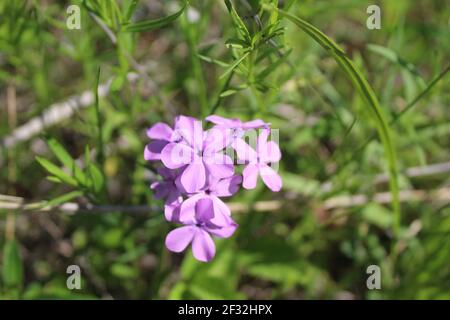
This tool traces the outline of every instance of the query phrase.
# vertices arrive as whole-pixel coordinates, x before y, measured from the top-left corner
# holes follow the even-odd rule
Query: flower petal
[[[257,160],[257,154],[255,150],[242,139],[240,138],[236,138],[234,142],[233,141],[232,146],[235,150],[239,159],[239,160],[251,162],[256,162]]]
[[[174,170],[164,167],[161,167],[157,168],[157,173],[161,176],[166,180],[176,180],[174,179],[178,176],[177,175],[178,170]]]
[[[201,121],[200,121],[195,118],[181,115],[177,117],[175,127],[176,134],[184,138],[185,141],[193,148],[197,151],[202,150],[203,138],[203,132],[202,125]]]
[[[205,118],[205,120],[209,122],[211,122],[215,124],[222,124],[229,120],[225,118],[217,115],[211,115]]]
[[[195,216],[196,208],[196,202],[200,199],[206,197],[206,195],[202,193],[199,193],[194,195],[187,199],[182,202],[180,209],[180,221],[185,224],[193,224],[197,223]]]
[[[282,186],[282,180],[280,176],[269,166],[265,164],[261,164],[260,167],[260,174],[262,179],[268,188],[273,191],[276,192],[280,191],[280,190]]]
[[[242,124],[242,128],[245,129],[255,129],[259,128],[266,127],[270,126],[270,124],[266,123],[262,120],[261,119],[257,119],[255,120],[249,121]]]
[[[267,140],[270,133],[270,130],[268,129],[262,129],[264,130],[260,130],[260,134],[259,134],[257,142],[257,146],[256,150],[259,156],[266,150]]]
[[[260,161],[266,163],[275,163],[280,161],[281,157],[281,152],[279,146],[273,141],[269,141],[265,146],[264,150],[261,151],[263,152],[259,155],[260,157]]]
[[[160,140],[156,140],[151,142],[145,147],[144,152],[144,158],[146,161],[159,160],[160,160],[161,156],[161,152],[168,143],[167,141]]]
[[[213,127],[206,132],[206,137],[203,143],[203,154],[210,155],[216,152],[223,150],[231,144],[234,131],[230,129],[219,127]]]
[[[215,207],[215,211],[217,209],[219,209],[224,215],[231,216],[231,212],[229,208],[221,199],[216,196],[212,195],[209,196],[212,198]]]
[[[169,143],[162,149],[161,154],[161,160],[166,167],[172,169],[180,168],[181,167],[192,162],[194,157],[194,152],[192,148],[184,144],[180,143]]]
[[[202,198],[197,201],[195,210],[196,212],[196,219],[198,223],[206,222],[213,218],[214,216],[213,201],[209,198]]]
[[[228,223],[225,227],[209,226],[205,227],[205,230],[211,234],[221,238],[228,238],[232,236],[236,230],[238,226],[231,218],[232,217],[228,217],[229,222]]]
[[[201,160],[198,160],[188,165],[181,175],[181,179],[180,180],[181,184],[187,193],[192,193],[197,192],[205,186],[206,178],[205,166]]]
[[[173,252],[180,252],[184,251],[191,242],[196,234],[196,228],[193,226],[185,226],[173,230],[166,236],[165,243],[167,249]]]
[[[168,187],[168,190],[166,202],[167,205],[176,205],[181,204],[182,200],[182,198],[181,194],[177,188],[172,184],[174,183],[170,183]]]
[[[172,136],[173,132],[172,128],[166,124],[161,122],[155,123],[152,127],[147,130],[147,135],[150,139],[159,140],[171,141]]]
[[[231,212],[228,206],[221,200],[218,197],[214,196],[210,196],[213,202],[214,212],[214,217],[208,222],[210,223],[217,227],[226,227],[228,226],[230,222],[229,218],[231,217]]]
[[[216,178],[220,179],[229,177],[234,174],[234,166],[231,158],[227,155],[223,154],[215,153],[212,157],[203,156],[203,160],[207,168],[209,173]]]
[[[253,189],[256,187],[258,174],[259,170],[259,166],[256,164],[249,164],[244,168],[243,173],[243,187],[246,189]]]
[[[219,180],[214,182],[210,187],[211,194],[212,194],[219,197],[227,197],[231,196],[237,192],[239,188],[239,186],[242,182],[242,176],[240,175],[233,175],[233,176],[225,178]]]
[[[197,228],[192,244],[192,248],[194,257],[199,261],[208,262],[212,260],[215,255],[215,246],[214,242],[209,234],[204,230]]]
[[[164,214],[167,221],[174,222],[180,222],[180,207],[181,207],[179,203],[173,203],[169,204],[166,204],[164,207]]]
[[[240,121],[236,119],[235,120],[229,119],[216,115],[211,115],[205,118],[205,120],[209,122],[211,122],[222,127],[227,127],[232,128],[236,125],[239,125]]]
[[[156,181],[150,185],[150,187],[154,192],[154,196],[156,199],[160,199],[167,196],[169,194],[170,190],[170,189],[166,182],[162,181]]]

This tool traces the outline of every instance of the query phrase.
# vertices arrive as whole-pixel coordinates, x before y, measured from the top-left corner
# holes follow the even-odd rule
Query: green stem
[[[221,89],[219,93],[215,103],[209,112],[209,115],[214,114],[219,107],[223,97],[220,95],[227,90],[231,82],[232,78],[234,74],[234,71],[231,71],[228,76]]]

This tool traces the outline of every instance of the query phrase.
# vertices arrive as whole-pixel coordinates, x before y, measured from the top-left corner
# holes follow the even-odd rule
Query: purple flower
[[[215,245],[212,237],[227,238],[233,235],[238,225],[232,218],[230,209],[220,198],[233,196],[239,189],[241,185],[247,189],[255,188],[259,174],[264,182],[272,191],[280,191],[282,184],[281,178],[268,164],[279,162],[281,156],[280,149],[274,141],[267,141],[271,125],[259,119],[243,123],[238,119],[227,119],[213,114],[205,119],[215,124],[211,129],[204,131],[201,122],[195,118],[184,116],[176,117],[173,129],[164,123],[158,123],[148,129],[147,134],[152,141],[145,147],[144,156],[145,160],[160,160],[163,166],[156,170],[163,180],[152,183],[150,187],[154,192],[156,199],[165,198],[164,212],[167,220],[184,225],[168,233],[165,241],[166,247],[172,252],[183,252],[191,243],[194,257],[201,261],[209,261],[215,256]],[[246,165],[243,171],[243,176],[235,174],[235,165],[232,160],[225,152],[229,146],[233,148],[241,161]],[[245,142],[242,137],[259,128],[264,128],[257,139],[256,151]]]
[[[233,142],[233,148],[235,149],[239,159],[246,161],[247,164],[243,171],[243,187],[246,189],[254,189],[256,186],[258,175],[258,173],[268,188],[277,193],[282,188],[282,182],[281,177],[267,164],[278,162],[281,158],[281,153],[277,144],[272,141],[266,141],[270,132],[268,129],[263,129],[257,140],[256,151],[243,140],[239,138]]]
[[[199,202],[202,203],[206,200],[212,205],[207,209],[211,211],[208,219],[212,226],[213,224],[217,228],[210,229],[209,232],[215,235],[223,238],[227,238],[233,234],[237,226],[237,224],[231,219],[231,212],[227,205],[215,195],[209,195],[205,193],[199,193],[185,200],[181,205],[179,219],[182,224],[190,224],[195,223],[196,220]]]
[[[226,138],[226,133],[222,130],[216,129],[212,129],[207,132],[203,132],[201,122],[194,118],[182,116],[180,116],[177,125],[176,131],[183,139],[178,142],[172,142],[167,144],[161,151],[161,160],[166,167],[172,169],[180,168],[186,166],[181,174],[180,183],[187,193],[199,192],[205,186],[208,173],[218,178],[224,178],[233,175],[234,171],[233,161],[230,157],[220,152],[227,146],[229,139]]]
[[[193,206],[189,213],[185,215],[183,223],[185,226],[172,230],[167,236],[165,242],[167,248],[171,251],[176,252],[183,252],[189,244],[192,243],[192,249],[194,257],[200,261],[209,262],[215,255],[215,244],[210,234],[224,238],[231,236],[234,232],[237,226],[230,216],[222,217],[217,219],[213,200],[207,197],[201,197],[195,201]]]

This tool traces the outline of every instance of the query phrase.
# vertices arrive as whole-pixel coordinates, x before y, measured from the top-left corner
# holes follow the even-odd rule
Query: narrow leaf
[[[83,196],[83,192],[81,191],[74,191],[67,193],[51,200],[46,202],[45,203],[43,206],[57,206],[64,203],[81,196]]]
[[[8,287],[20,286],[23,281],[23,268],[22,261],[20,255],[19,248],[16,241],[12,240],[7,242],[4,247],[3,256],[3,264],[2,273],[3,283]]]
[[[232,71],[248,56],[250,52],[246,52],[246,53],[234,62],[219,78],[220,79],[224,78],[227,75]]]
[[[261,72],[258,76],[259,79],[262,80],[264,79],[271,73],[275,70],[279,68],[278,67],[286,61],[289,55],[292,51],[292,49],[291,49],[288,51],[274,63],[273,63]]]
[[[36,159],[42,167],[46,170],[52,175],[53,175],[58,179],[67,184],[74,186],[78,186],[78,182],[72,177],[65,172],[57,166],[51,162],[44,158],[40,157],[36,157]]]
[[[50,138],[47,142],[48,146],[57,158],[67,169],[71,170],[73,177],[81,184],[85,184],[86,180],[86,177],[80,168],[76,165],[75,161],[62,145],[54,138]]]
[[[122,26],[124,32],[139,32],[148,31],[163,27],[171,23],[177,19],[185,10],[187,7],[189,1],[185,0],[180,10],[171,15],[157,19],[153,20],[147,20],[129,24],[125,24]]]
[[[87,167],[87,172],[91,179],[92,187],[92,191],[93,189],[94,193],[98,193],[102,191],[104,184],[104,179],[105,181],[103,174],[97,166],[96,166],[92,163],[90,163]]]
[[[251,42],[251,37],[249,32],[246,26],[238,14],[230,0],[225,0],[225,3],[228,10],[231,16],[233,22],[242,36],[247,42]]]
[[[330,53],[335,60],[349,78],[360,94],[363,99],[366,103],[375,121],[378,133],[383,144],[388,160],[390,183],[390,188],[392,195],[392,203],[394,214],[393,230],[395,235],[399,236],[401,218],[400,213],[399,190],[397,178],[398,173],[397,168],[397,157],[393,142],[391,138],[389,125],[383,111],[380,106],[374,91],[361,72],[347,55],[343,49],[339,47],[336,43],[318,29],[306,21],[289,13],[271,6],[264,5],[264,9],[271,11],[277,9],[280,15],[285,17],[305,32],[314,40]]]

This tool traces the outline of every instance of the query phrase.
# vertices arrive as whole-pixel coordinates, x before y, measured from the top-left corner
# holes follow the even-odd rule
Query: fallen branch
[[[450,162],[441,163],[431,164],[426,166],[412,167],[406,169],[403,174],[410,178],[414,178],[435,175],[444,174],[450,172]],[[388,176],[385,174],[380,174],[375,177],[375,183],[383,183],[388,181]]]
[[[63,102],[54,104],[44,111],[42,115],[36,117],[15,129],[12,133],[8,135],[0,141],[0,147],[11,148],[19,143],[27,140],[43,131],[44,129],[71,117],[76,112],[80,109],[85,108],[93,104],[95,99],[95,96],[92,90],[87,90],[77,96],[74,96]],[[105,97],[109,92],[110,86],[112,79],[109,79],[108,81],[98,86],[98,93],[99,97]]]
[[[381,204],[387,204],[391,202],[392,197],[390,192],[375,193],[372,197],[366,195],[342,196],[338,196],[327,199],[323,204],[324,209],[329,209],[344,208],[364,205],[369,202],[375,202]],[[406,190],[400,191],[399,197],[401,202],[421,202],[428,201],[437,202],[450,203],[450,188],[443,188],[431,191],[421,190]]]
[[[45,205],[45,202],[42,202],[26,204],[23,198],[19,202],[17,197],[11,201],[2,201],[2,198],[5,199],[10,196],[0,196],[0,209],[13,210],[17,210],[23,212],[60,212],[71,215],[71,214],[84,213],[101,213],[120,212],[134,214],[162,213],[164,209],[159,206],[137,205],[98,205],[88,204],[84,205],[72,202],[68,202],[60,205],[52,206]],[[246,212],[251,210],[258,211],[272,211],[281,208],[282,201],[261,201],[251,205],[240,203],[229,203],[230,209],[234,212]]]
[[[450,172],[450,162],[445,162],[443,163],[439,163],[422,166],[407,168],[403,171],[400,173],[409,178],[417,178],[438,175],[444,174]],[[387,174],[382,173],[376,175],[373,180],[375,184],[387,183],[389,179]],[[331,181],[325,182],[319,187],[322,192],[328,192],[332,190],[333,186]]]
[[[61,212],[66,214],[89,213],[101,213],[120,212],[134,214],[163,213],[163,209],[159,206],[137,205],[100,205],[86,204],[86,205],[70,202],[54,206],[49,206],[42,202],[27,204],[23,198],[0,195],[0,209],[13,210],[17,210],[23,212]],[[366,195],[361,194],[352,196],[338,196],[327,199],[322,203],[322,207],[328,210],[340,208],[344,208],[363,205],[370,202],[375,202],[381,204],[388,204],[391,200],[391,195],[388,191],[375,194],[371,197]],[[431,191],[423,190],[404,190],[400,192],[400,201],[405,202],[421,202],[428,201],[435,202],[450,203],[450,188],[443,188]],[[270,201],[258,201],[250,204],[232,202],[228,204],[232,212],[236,213],[240,213],[252,211],[261,212],[266,212],[280,210],[286,202],[278,199]]]

